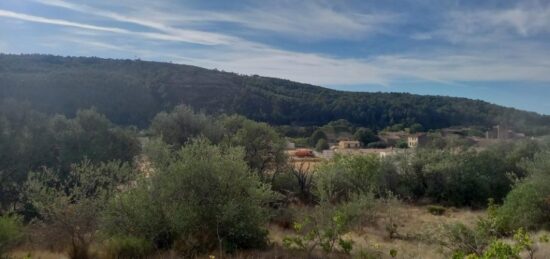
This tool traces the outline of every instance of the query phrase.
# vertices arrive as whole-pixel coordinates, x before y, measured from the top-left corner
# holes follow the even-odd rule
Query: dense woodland
[[[272,125],[320,126],[339,119],[344,119],[356,125],[378,130],[397,124],[411,125],[419,122],[426,130],[461,125],[474,125],[488,127],[497,124],[505,124],[521,132],[536,134],[547,132],[546,126],[550,123],[550,117],[499,106],[476,100],[437,96],[423,96],[401,93],[373,93],[345,92],[279,79],[256,76],[247,76],[184,65],[134,60],[118,60],[76,57],[64,57],[45,55],[0,55],[0,99],[12,98],[22,101],[28,101],[38,110],[52,114],[59,113],[72,117],[78,109],[95,108],[116,124],[137,126],[145,129],[157,113],[171,109],[177,105],[184,104],[211,114],[239,114],[253,120],[266,122]]]

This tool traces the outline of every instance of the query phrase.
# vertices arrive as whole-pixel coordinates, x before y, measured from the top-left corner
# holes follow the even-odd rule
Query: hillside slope
[[[470,99],[435,96],[424,96],[400,93],[381,93],[345,92],[279,79],[256,76],[246,76],[191,66],[156,62],[42,55],[0,55],[0,100],[8,98],[28,101],[36,108],[45,112],[72,115],[79,109],[94,106],[116,123],[146,127],[156,113],[182,103],[210,113],[238,113],[255,120],[264,121],[274,124],[309,125],[321,125],[336,119],[346,119],[355,124],[379,129],[398,123],[410,124],[418,122],[428,129],[460,125],[475,125],[488,126],[498,123],[507,123],[518,129],[536,130],[550,125],[549,117]]]

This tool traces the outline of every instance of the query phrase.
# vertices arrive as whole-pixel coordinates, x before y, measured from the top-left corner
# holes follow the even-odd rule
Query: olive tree
[[[169,158],[162,156],[161,161],[152,161],[155,172],[149,179],[142,180],[134,190],[117,195],[111,200],[104,216],[104,230],[113,235],[124,235],[145,238],[155,241],[157,247],[171,247],[188,256],[216,249],[225,250],[260,247],[266,244],[267,232],[264,225],[269,218],[266,204],[274,198],[269,186],[261,182],[256,174],[252,173],[244,160],[245,154],[242,148],[222,148],[204,139],[199,139],[190,142],[179,150],[172,152]],[[157,152],[166,153],[167,146],[162,150],[157,141]]]
[[[68,175],[64,177],[54,170],[46,168],[39,172],[31,173],[26,185],[26,196],[37,210],[40,216],[39,224],[48,229],[48,233],[55,237],[59,243],[65,242],[69,244],[69,254],[71,258],[89,258],[89,247],[94,238],[97,228],[98,218],[108,199],[117,189],[134,177],[134,173],[128,163],[113,162],[93,164],[87,159],[78,164],[73,165]]]

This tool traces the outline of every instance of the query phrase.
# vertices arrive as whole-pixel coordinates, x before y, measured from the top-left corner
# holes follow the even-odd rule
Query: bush
[[[388,144],[382,141],[377,141],[375,142],[368,143],[366,147],[369,148],[387,148]]]
[[[522,165],[529,174],[525,179],[518,183],[515,187],[506,197],[502,206],[498,209],[497,213],[501,219],[501,227],[504,231],[509,232],[519,228],[523,228],[532,230],[539,229],[546,226],[550,223],[550,152],[544,152],[536,155],[532,161],[522,163]]]
[[[361,195],[373,192],[377,194],[384,192],[386,189],[386,176],[381,172],[382,164],[380,158],[375,155],[351,155],[347,156],[337,156],[332,160],[320,165],[316,169],[316,182],[315,186],[317,195],[321,200],[335,202],[348,200],[355,195]]]
[[[266,205],[273,200],[274,195],[267,185],[263,184],[249,168],[244,160],[244,151],[239,148],[231,148],[223,149],[201,138],[190,142],[178,151],[171,154],[168,160],[163,160],[161,165],[153,161],[155,172],[151,177],[140,182],[136,188],[131,191],[114,197],[104,215],[103,228],[108,234],[114,235],[133,236],[155,241],[157,247],[164,246],[173,248],[190,257],[216,249],[231,251],[236,249],[261,248],[267,244],[267,232],[264,228],[269,218],[269,212]]]
[[[327,139],[319,139],[315,146],[316,150],[320,152],[323,152],[321,151],[329,149],[329,145],[327,141],[325,140]]]
[[[153,252],[154,248],[150,241],[143,238],[134,237],[130,236],[113,236],[105,242],[105,251],[107,258],[120,259],[124,259],[145,258]]]
[[[446,210],[446,208],[442,206],[436,205],[431,205],[427,207],[428,212],[432,214],[433,215],[441,215],[445,214]]]
[[[70,244],[69,257],[82,259],[90,257],[90,246],[94,240],[97,229],[98,217],[109,199],[117,190],[121,186],[135,177],[135,171],[126,163],[121,163],[117,161],[106,163],[92,164],[89,160],[85,160],[79,164],[73,165],[70,172],[62,179],[56,171],[46,168],[41,172],[32,173],[27,182],[26,189],[27,197],[40,215],[39,223],[43,224],[50,232],[46,234],[58,237],[58,242]]]
[[[445,232],[441,238],[440,243],[443,246],[449,249],[456,255],[460,254],[464,255],[475,254],[481,254],[488,245],[490,237],[487,236],[480,232],[461,223],[453,223],[455,224],[445,225]],[[459,256],[452,258],[461,258]]]
[[[22,229],[23,227],[20,219],[16,217],[12,216],[0,216],[0,257],[7,253],[12,248],[21,240],[23,231]]]
[[[349,202],[337,205],[333,205],[329,203],[322,203],[311,212],[306,215],[301,221],[295,222],[293,226],[295,233],[294,235],[286,236],[283,240],[283,245],[288,248],[306,251],[310,255],[317,248],[321,248],[323,252],[328,254],[337,251],[349,254],[353,248],[353,240],[345,237],[344,235],[357,226],[361,221],[363,214],[366,210],[371,209],[372,201],[372,196],[367,197],[359,197]]]

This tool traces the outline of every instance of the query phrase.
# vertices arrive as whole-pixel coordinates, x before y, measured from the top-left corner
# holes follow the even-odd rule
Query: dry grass
[[[38,259],[68,259],[68,257],[64,254],[53,252],[42,250],[32,250],[28,251],[15,251],[10,254],[10,258],[19,259],[27,258]]]
[[[455,222],[461,222],[467,225],[473,225],[479,217],[483,216],[485,212],[462,209],[448,209],[444,215],[440,216],[433,215],[428,212],[427,206],[416,206],[403,204],[394,209],[393,213],[397,214],[398,222],[398,232],[399,238],[390,239],[385,228],[385,216],[380,217],[375,224],[369,224],[361,227],[352,232],[347,234],[347,237],[353,239],[354,243],[354,249],[352,253],[356,254],[367,251],[371,252],[376,251],[377,255],[383,258],[391,258],[389,252],[392,248],[398,251],[397,258],[448,258],[448,256],[439,244],[433,242],[434,238],[439,234],[443,225]],[[287,230],[276,226],[271,226],[269,237],[274,244],[281,246],[284,237],[293,233],[291,230]]]
[[[378,218],[375,223],[366,224],[346,235],[354,241],[354,249],[352,253],[356,255],[363,251],[373,252],[382,258],[391,258],[389,252],[392,248],[398,251],[397,258],[448,258],[449,254],[436,242],[443,225],[458,222],[468,225],[473,226],[479,217],[484,215],[484,211],[474,211],[466,209],[458,209],[448,208],[443,216],[432,215],[425,206],[418,206],[402,204],[395,207],[393,211],[398,217],[398,238],[390,239],[384,225],[386,220],[384,215]],[[294,233],[290,230],[282,228],[272,224],[269,228],[269,238],[272,244],[271,248],[261,251],[241,251],[232,255],[225,254],[222,258],[303,258],[307,256],[299,251],[290,251],[283,248],[282,243],[283,238]],[[67,258],[66,255],[39,250],[26,249],[17,251],[11,254],[13,258],[25,258],[29,253],[34,258],[52,259],[56,258]],[[536,258],[550,258],[550,243],[537,245]],[[169,251],[157,254],[152,258],[181,258],[174,253]],[[532,235],[535,240],[549,232],[540,232]],[[327,258],[321,252],[317,251],[313,258]],[[346,255],[334,254],[329,258],[346,258]],[[300,209],[307,213],[307,208]],[[202,258],[210,258],[208,254]],[[215,258],[220,257],[214,252]]]

